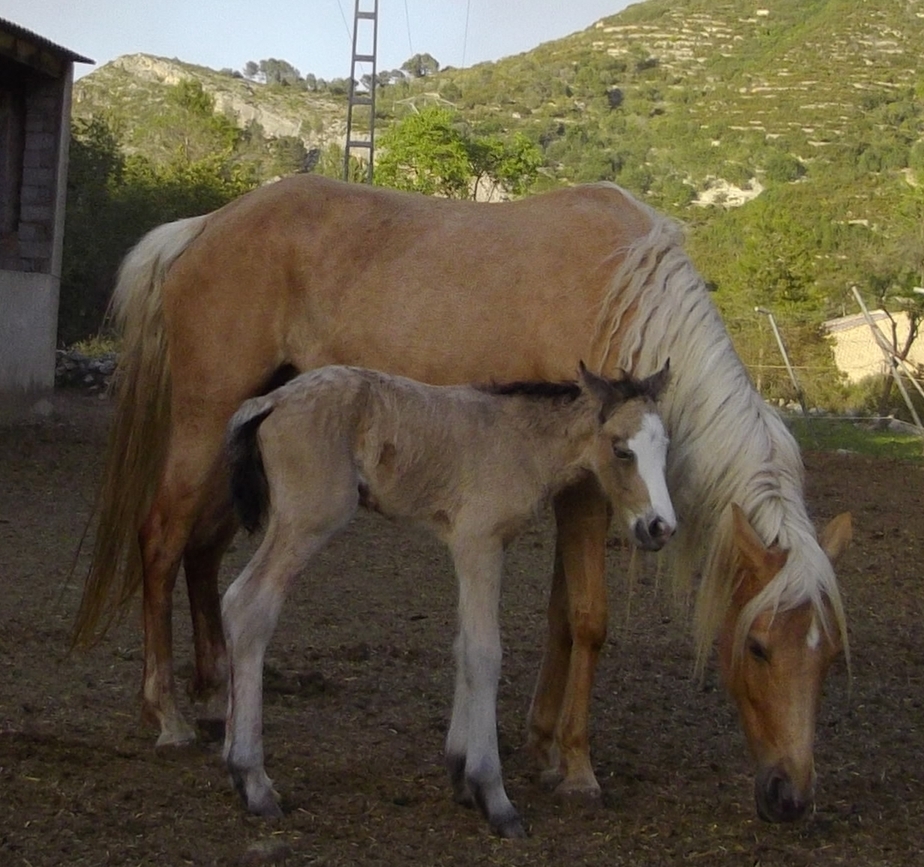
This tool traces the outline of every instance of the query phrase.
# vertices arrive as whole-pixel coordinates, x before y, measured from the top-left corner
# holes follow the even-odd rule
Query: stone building
[[[56,330],[62,256],[71,95],[75,63],[94,62],[12,23],[0,18],[0,408],[29,400],[54,386]]]

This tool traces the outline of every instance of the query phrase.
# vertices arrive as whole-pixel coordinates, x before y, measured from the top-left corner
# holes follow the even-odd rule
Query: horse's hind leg
[[[501,649],[498,610],[503,558],[502,545],[482,542],[453,546],[453,556],[459,581],[459,633],[456,644],[457,668],[455,696],[451,723],[446,742],[446,761],[457,797],[471,797],[488,819],[493,830],[502,837],[523,837],[525,833],[520,817],[506,794],[502,777],[497,738],[496,702],[501,663]]]
[[[192,431],[174,430],[161,478],[149,512],[139,532],[143,577],[144,670],[143,685],[143,714],[160,725],[157,747],[187,744],[195,739],[195,732],[184,719],[177,704],[174,683],[172,625],[172,597],[180,562],[200,513],[204,493],[220,448],[223,427],[216,425],[210,435],[200,427]]]
[[[194,674],[187,691],[196,706],[198,730],[209,740],[223,739],[227,702],[228,661],[221,618],[218,577],[221,560],[236,532],[237,524],[227,495],[222,493],[228,486],[222,473],[220,479],[212,485],[208,498],[209,507],[197,523],[185,551],[183,561],[192,622],[195,659]]]
[[[601,792],[590,761],[589,742],[589,709],[596,667],[607,632],[607,597],[605,579],[605,543],[609,520],[608,507],[595,481],[590,479],[559,494],[554,503],[557,528],[556,569],[549,607],[549,639],[529,715],[530,743],[536,753],[548,761],[557,762],[557,775],[562,779],[556,788],[557,795],[596,799]]]

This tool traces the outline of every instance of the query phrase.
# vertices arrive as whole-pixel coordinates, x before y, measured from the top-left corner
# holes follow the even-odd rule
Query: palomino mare
[[[497,743],[496,698],[502,659],[498,612],[504,550],[548,497],[586,475],[596,479],[627,538],[645,550],[659,550],[674,532],[676,522],[664,475],[668,440],[654,402],[667,382],[667,368],[645,380],[603,379],[581,368],[578,383],[516,383],[498,387],[435,386],[354,367],[328,366],[305,373],[270,394],[246,401],[230,422],[228,437],[233,498],[243,525],[253,531],[268,516],[266,533],[258,551],[224,596],[222,610],[229,654],[231,687],[224,753],[232,779],[251,813],[274,817],[282,815],[262,758],[262,668],[265,651],[277,623],[286,590],[311,557],[354,517],[360,505],[426,527],[450,548],[459,584],[459,632],[456,644],[457,669],[452,718],[446,742],[446,760],[458,801],[478,805],[496,832],[505,837],[524,836],[523,824],[505,792]]]
[[[760,700],[745,713],[742,694],[735,694],[748,739],[754,748],[766,817],[785,818],[802,813],[812,801],[811,749],[823,661],[846,637],[845,616],[832,565],[818,542],[804,503],[801,458],[790,432],[754,390],[674,224],[611,184],[582,185],[503,204],[450,201],[300,175],[254,191],[210,214],[160,226],[143,239],[124,262],[112,303],[123,337],[115,415],[101,492],[98,530],[75,633],[78,643],[89,643],[142,584],[144,639],[143,708],[160,725],[159,745],[180,744],[196,737],[177,707],[173,677],[171,601],[179,566],[184,564],[193,622],[196,663],[191,692],[203,702],[202,717],[223,720],[227,663],[219,609],[218,568],[235,529],[221,454],[225,425],[242,401],[267,390],[284,375],[336,362],[361,365],[436,384],[498,380],[560,380],[571,376],[581,358],[605,376],[620,367],[642,378],[672,359],[672,381],[661,407],[673,443],[667,467],[680,527],[670,552],[680,584],[699,578],[693,620],[700,668],[715,638],[732,627],[737,648],[758,628],[775,689],[773,714]],[[555,498],[556,552],[549,608],[549,638],[528,719],[529,745],[563,794],[599,794],[589,755],[588,715],[594,672],[607,629],[605,574],[606,503],[594,481],[582,480]],[[764,543],[789,550],[784,566],[741,592],[730,505],[737,502]],[[735,655],[759,700],[766,689],[748,654]]]

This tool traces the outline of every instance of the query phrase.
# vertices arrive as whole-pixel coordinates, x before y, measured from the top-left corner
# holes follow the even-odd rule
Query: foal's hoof
[[[275,819],[282,818],[284,814],[280,805],[280,799],[265,772],[261,774],[262,779],[254,779],[236,768],[229,764],[229,774],[232,785],[240,796],[246,808],[251,813],[269,819]]]
[[[503,819],[491,822],[491,827],[495,834],[506,839],[520,839],[524,838],[528,835],[518,814],[514,814]]]
[[[248,811],[253,814],[261,817],[265,819],[281,819],[284,815],[283,811],[274,792],[268,796],[260,799],[260,801],[248,804]]]

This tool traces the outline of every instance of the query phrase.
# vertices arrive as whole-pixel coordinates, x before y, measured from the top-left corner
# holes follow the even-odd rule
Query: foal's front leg
[[[498,615],[499,597],[503,563],[503,548],[499,541],[478,539],[474,542],[468,540],[451,546],[459,584],[459,634],[456,642],[457,672],[452,719],[446,743],[446,761],[458,800],[475,802],[488,819],[493,830],[502,837],[524,837],[525,833],[520,817],[507,796],[503,783],[497,739],[496,703],[502,656]]]

